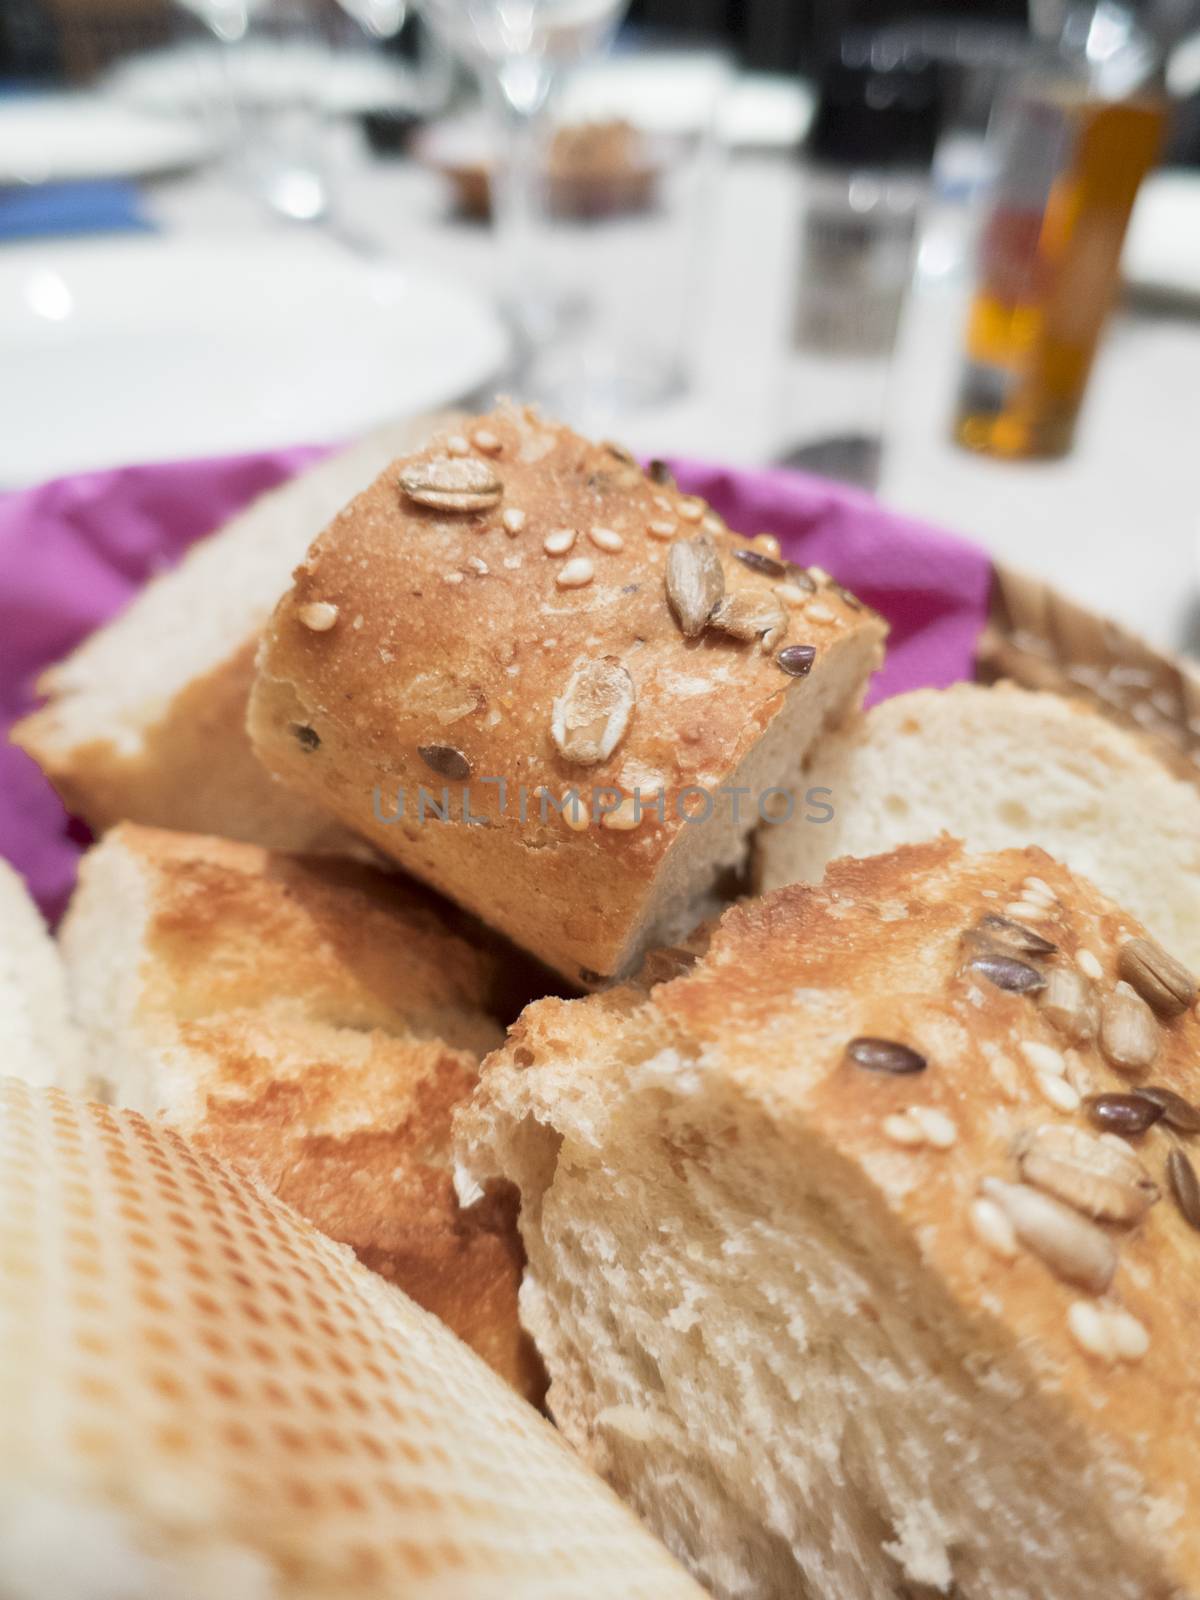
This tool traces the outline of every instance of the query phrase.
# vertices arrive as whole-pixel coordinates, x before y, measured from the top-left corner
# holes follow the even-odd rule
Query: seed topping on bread
[[[299,608],[297,614],[302,625],[314,632],[326,632],[333,628],[338,618],[339,608],[334,604],[327,602],[311,602]]]
[[[428,767],[439,776],[455,781],[463,781],[471,776],[472,768],[470,761],[462,751],[452,746],[427,745],[418,747],[418,754]]]
[[[1137,1137],[1163,1117],[1163,1107],[1140,1094],[1102,1093],[1088,1096],[1085,1102],[1088,1118],[1100,1131],[1128,1137]]]
[[[784,647],[776,656],[776,662],[787,675],[795,677],[805,677],[810,672],[816,657],[816,647],[809,645],[797,644]]]
[[[1148,1068],[1156,1058],[1159,1046],[1159,1034],[1154,1015],[1150,1008],[1127,982],[1120,981],[1104,999],[1101,1006],[1099,1036],[1100,1046],[1106,1058],[1113,1067],[1124,1073],[1136,1074]]]
[[[1191,1160],[1183,1150],[1177,1147],[1170,1151],[1167,1163],[1167,1173],[1170,1190],[1181,1214],[1192,1228],[1200,1230],[1200,1183]]]
[[[624,665],[613,655],[599,660],[586,662],[574,672],[561,696],[554,703],[550,733],[556,747],[566,760],[582,765],[593,765],[606,761],[612,754],[626,732],[636,701],[636,692],[632,677]]]
[[[1159,1016],[1168,1017],[1181,1015],[1196,999],[1197,980],[1189,970],[1149,938],[1135,938],[1125,942],[1118,951],[1117,968],[1121,978],[1129,983]]]
[[[668,601],[685,636],[693,639],[701,635],[724,594],[724,574],[718,554],[710,536],[703,533],[691,539],[675,539],[668,552],[665,579]]]
[[[503,493],[502,482],[487,463],[472,457],[450,454],[410,465],[401,470],[398,480],[402,492],[417,504],[436,510],[469,513],[489,510],[499,503]]]
[[[744,548],[734,552],[736,558],[747,567],[763,576],[777,579],[785,577],[787,569],[782,562],[753,548]]]
[[[856,1066],[875,1072],[895,1074],[911,1074],[924,1071],[928,1064],[926,1058],[912,1047],[896,1041],[872,1036],[861,1036],[852,1039],[846,1048],[847,1059]]]
[[[1172,1090],[1159,1085],[1137,1085],[1132,1092],[1133,1096],[1149,1103],[1158,1109],[1164,1122],[1175,1130],[1186,1133],[1200,1133],[1200,1109]]]
[[[1014,1150],[1023,1180],[1057,1197],[1093,1219],[1128,1224],[1137,1221],[1162,1193],[1132,1149],[1122,1140],[1107,1141],[1071,1124],[1045,1124],[1020,1134]]]

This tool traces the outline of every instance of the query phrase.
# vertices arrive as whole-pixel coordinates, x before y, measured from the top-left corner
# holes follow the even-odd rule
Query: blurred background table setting
[[[340,441],[401,417],[509,391],[647,455],[681,454],[744,467],[786,466],[855,483],[896,510],[952,529],[1166,650],[1200,652],[1200,481],[1194,459],[1200,412],[1200,0],[986,0],[752,0],[739,7],[699,0],[90,0],[6,0],[0,29],[0,490],[101,467]]]

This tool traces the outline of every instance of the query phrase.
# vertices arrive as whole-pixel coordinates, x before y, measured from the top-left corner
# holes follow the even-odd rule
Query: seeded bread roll
[[[678,940],[709,910],[721,871],[739,866],[769,790],[789,782],[818,734],[857,705],[880,652],[883,624],[843,590],[777,560],[777,549],[733,536],[702,503],[644,475],[619,448],[594,445],[528,411],[505,408],[388,470],[314,544],[266,633],[248,724],[259,756],[278,775],[406,867],[488,921],[572,981],[586,983],[630,969],[647,945]],[[443,804],[447,821],[421,814],[422,790]]]
[[[493,1194],[467,1210],[455,1199],[449,1157],[451,1113],[473,1088],[481,1055],[500,1041],[507,979],[499,956],[452,924],[458,914],[412,883],[351,864],[264,851],[256,846],[124,825],[114,828],[85,858],[61,939],[71,996],[102,1097],[162,1121],[251,1172],[298,1211],[443,1320],[518,1389],[540,1396],[542,1372],[518,1323],[516,1301],[522,1261],[509,1198]]]
[[[238,1171],[138,1116],[0,1080],[0,1416],[0,1595],[17,1600],[703,1600],[698,1589],[538,1416],[442,1326]]]
[[[729,911],[693,970],[655,988],[532,1005],[485,1068],[459,1124],[463,1180],[516,1182],[527,1258],[521,1312],[549,1368],[549,1407],[564,1432],[720,1598],[955,1596],[957,1600],[1172,1600],[1200,1594],[1200,1371],[1195,1360],[1195,1285],[1200,1275],[1200,1033],[1193,976],[1144,938],[1139,924],[1037,849],[971,857],[944,841],[832,866],[822,887],[791,887]]]
[[[259,633],[309,542],[349,496],[361,489],[396,451],[412,447],[430,426],[407,423],[382,429],[261,497],[217,531],[194,545],[178,566],[149,582],[120,615],[99,629],[38,681],[46,704],[15,726],[12,737],[39,763],[69,809],[99,833],[123,818],[155,826],[207,832],[281,848],[353,852],[362,848],[311,804],[274,782],[253,756],[243,726]]]
[[[922,690],[885,701],[817,748],[805,784],[829,788],[834,816],[825,826],[791,822],[762,830],[757,841],[757,873],[762,889],[819,880],[828,861],[842,855],[864,856],[949,833],[976,851],[1038,844],[1139,917],[1156,936],[1191,964],[1200,966],[1200,792],[1168,771],[1143,740],[1083,705],[1006,685],[989,688],[961,685],[945,691]]]
[[[20,876],[0,857],[0,1070],[21,1076],[38,1085],[60,1084],[75,1090],[83,1086],[83,1066],[78,1035],[69,1019],[64,977],[57,950]]]

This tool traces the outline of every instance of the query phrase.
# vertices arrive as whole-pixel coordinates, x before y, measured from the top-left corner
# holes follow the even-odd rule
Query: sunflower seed
[[[816,647],[809,645],[798,644],[785,647],[776,656],[776,662],[785,673],[793,677],[806,677],[811,670],[816,657]]]
[[[605,440],[602,447],[613,457],[624,464],[636,466],[637,462],[632,452],[626,447],[614,441]]]
[[[1071,1207],[1025,1183],[1010,1183],[994,1178],[985,1178],[980,1186],[983,1193],[1004,1211],[1020,1242],[1036,1254],[1056,1275],[1097,1295],[1107,1289],[1117,1266],[1117,1251],[1106,1233]]]
[[[1113,1067],[1124,1072],[1143,1071],[1153,1063],[1159,1049],[1159,1030],[1152,1011],[1128,983],[1119,981],[1114,990],[1104,998],[1101,1010],[1099,1041],[1102,1052]]]
[[[737,639],[745,641],[762,637],[769,648],[787,628],[787,613],[771,593],[755,595],[743,593],[725,596],[714,609],[710,621],[711,626]]]
[[[846,1057],[852,1063],[867,1070],[892,1074],[911,1074],[925,1070],[927,1066],[926,1058],[910,1047],[901,1043],[874,1036],[860,1036],[851,1040],[846,1049]]]
[[[786,568],[782,562],[753,548],[743,547],[733,550],[734,557],[752,570],[765,576],[773,578],[783,578],[786,574]]]
[[[1095,1220],[1130,1223],[1139,1219],[1160,1196],[1160,1192],[1130,1147],[1121,1143],[1110,1144],[1074,1125],[1046,1124],[1025,1133],[1017,1140],[1015,1151],[1022,1180],[1062,1200]]]
[[[690,540],[676,539],[669,548],[666,566],[666,589],[669,602],[685,636],[693,639],[702,633],[712,613],[724,595],[724,576],[720,561],[710,536],[702,534]]]
[[[502,483],[487,463],[471,458],[444,456],[403,468],[398,477],[399,487],[409,499],[430,509],[466,513],[491,509],[499,502],[503,491]]]
[[[1163,1120],[1176,1131],[1190,1134],[1200,1132],[1200,1109],[1174,1091],[1159,1085],[1139,1085],[1133,1091],[1133,1096],[1160,1108]]]
[[[675,479],[666,463],[660,459],[652,459],[647,468],[647,475],[651,481],[661,486],[675,488]]]
[[[1134,1094],[1105,1093],[1088,1096],[1085,1102],[1087,1113],[1093,1125],[1105,1131],[1133,1138],[1143,1133],[1164,1115],[1164,1108],[1139,1092]]]
[[[1037,969],[1011,956],[986,951],[973,957],[968,964],[971,970],[976,971],[996,987],[1007,992],[1025,994],[1038,992],[1046,986],[1046,978]]]
[[[321,740],[315,729],[308,725],[295,723],[291,725],[291,730],[301,747],[309,754],[320,747]]]
[[[1160,1016],[1172,1017],[1180,1014],[1189,1007],[1196,996],[1196,979],[1190,971],[1150,939],[1136,938],[1124,943],[1119,950],[1117,964],[1119,973]]]
[[[1179,1210],[1185,1221],[1193,1228],[1200,1231],[1200,1180],[1191,1161],[1184,1151],[1176,1147],[1170,1151],[1167,1163],[1167,1172],[1170,1188]]]
[[[625,733],[635,705],[636,693],[631,675],[617,658],[610,656],[585,663],[572,674],[563,693],[553,704],[551,730],[553,742],[566,760],[582,765],[592,765],[608,760]]]
[[[417,753],[431,770],[440,776],[457,781],[465,780],[471,775],[472,769],[471,763],[463,752],[452,746],[429,745],[418,747]]]
[[[1040,1008],[1047,1021],[1059,1032],[1072,1042],[1086,1042],[1094,1039],[1099,1025],[1099,1004],[1092,985],[1082,974],[1070,967],[1055,967],[1048,973],[1046,986],[1039,998]]]
[[[977,925],[977,931],[986,938],[988,943],[1002,950],[1025,955],[1049,956],[1057,950],[1056,944],[1012,918],[989,912],[982,917]]]
[[[314,632],[323,632],[331,630],[336,623],[339,614],[337,605],[327,602],[312,602],[299,607],[297,614],[298,618],[305,627]]]

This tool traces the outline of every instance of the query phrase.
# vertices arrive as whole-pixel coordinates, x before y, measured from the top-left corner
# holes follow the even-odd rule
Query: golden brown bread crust
[[[152,726],[146,727],[135,752],[122,750],[111,738],[98,737],[91,743],[64,747],[58,728],[61,716],[56,668],[42,675],[37,688],[49,702],[14,726],[11,737],[38,763],[71,814],[83,818],[97,834],[124,819],[150,826],[196,829],[269,844],[276,848],[369,855],[369,848],[274,779],[257,760],[244,727],[246,706],[253,678],[257,639],[251,639],[237,652],[175,695]]]
[[[501,1050],[489,1058],[467,1124],[486,1117],[491,1074],[574,1057],[601,1063],[615,1053],[672,1046],[732,1082],[746,1106],[742,1127],[764,1120],[800,1151],[814,1141],[851,1165],[887,1215],[898,1258],[912,1252],[958,1320],[965,1359],[1008,1363],[1038,1392],[1058,1437],[1137,1474],[1146,1498],[1148,1550],[1161,1554],[1163,1579],[1153,1594],[1200,1593],[1200,1373],[1193,1348],[1200,1307],[1200,1201],[1191,1227],[1171,1193],[1167,1158],[1180,1150],[1200,1167],[1200,1137],[1161,1122],[1120,1142],[1139,1159],[1160,1195],[1133,1224],[1097,1223],[1117,1253],[1117,1271],[1106,1294],[1072,1285],[1027,1246],[1008,1259],[986,1246],[972,1219],[982,1180],[1019,1180],[1015,1140],[1047,1124],[1097,1135],[1087,1099],[1155,1084],[1200,1105],[1200,1025],[1195,996],[1185,1011],[1155,1020],[1158,1052],[1149,1069],[1119,1073],[1094,1041],[1070,1044],[1032,995],[1001,989],[968,966],[981,917],[1007,915],[1053,942],[1055,954],[1020,959],[1039,971],[1102,972],[1092,983],[1096,999],[1114,993],[1121,947],[1142,934],[1141,926],[1037,848],[972,857],[945,839],[873,858],[832,863],[822,886],[793,886],[729,910],[694,969],[645,994],[630,985],[577,1002],[545,1001],[528,1009]],[[866,1070],[847,1059],[846,1045],[862,1035],[915,1048],[929,1065],[908,1075]],[[1067,1320],[1076,1317],[1085,1341],[1091,1324],[1079,1305],[1131,1314],[1143,1332],[1122,1323],[1125,1352],[1090,1353]],[[945,1148],[911,1128],[911,1107],[949,1119],[930,1125]],[[737,1126],[713,1161],[736,1161]],[[1061,1053],[1063,1073],[1037,1047]]]
[[[787,630],[768,651],[713,629],[686,639],[668,604],[664,574],[671,540],[712,531],[728,593],[774,597],[781,582],[732,558],[753,548],[672,487],[651,481],[624,456],[510,406],[464,429],[464,444],[490,433],[495,443],[470,455],[502,479],[503,494],[489,510],[454,514],[430,509],[403,494],[393,465],[315,541],[267,631],[249,718],[254,744],[266,765],[390,855],[574,980],[618,971],[670,850],[690,827],[675,814],[679,792],[694,784],[715,793],[775,722],[790,696],[816,695],[841,671],[849,699],[876,661],[883,623],[835,586],[790,591]],[[582,662],[622,662],[637,694],[628,729],[608,758],[589,766],[565,759],[551,737],[552,707]],[[631,832],[595,825],[576,832],[553,810],[542,823],[536,793],[544,784],[557,800],[573,786],[590,795],[592,785],[665,792],[665,822],[649,811]],[[815,645],[812,677],[789,676],[774,659],[781,645]],[[449,783],[452,821],[416,820],[419,788],[438,793]],[[417,751],[445,747],[463,758],[449,779],[432,770]],[[593,576],[578,588],[559,586],[566,565],[590,562]],[[469,771],[471,811],[486,827],[461,822],[460,777]],[[571,550],[552,556],[542,542],[562,529],[575,530]],[[312,627],[313,606],[337,608],[331,625]],[[406,798],[406,817],[389,824],[397,794]],[[486,779],[505,779],[507,810]],[[514,512],[523,525],[511,535],[502,520]],[[520,788],[529,796],[526,821],[518,813]]]
[[[277,1195],[448,1324],[514,1386],[536,1400],[542,1388],[541,1370],[517,1321],[516,1297],[523,1262],[509,1197],[498,1191],[466,1210],[455,1199],[449,1154],[452,1113],[475,1085],[479,1056],[501,1037],[496,1015],[506,1009],[510,982],[503,957],[466,937],[460,916],[415,884],[349,863],[290,857],[253,846],[122,825],[111,839],[141,860],[149,897],[140,1012],[151,1038],[167,1023],[185,1084],[166,1118],[197,1142],[253,1171]]]

